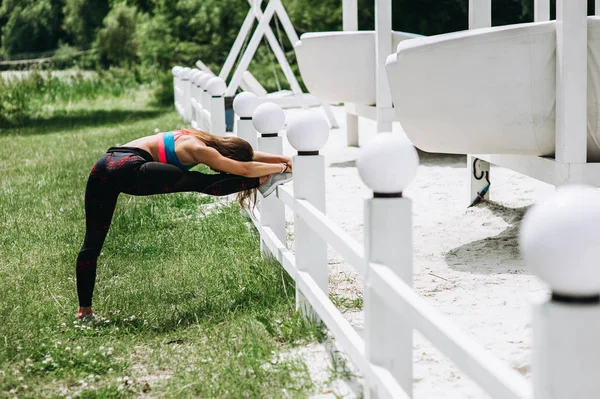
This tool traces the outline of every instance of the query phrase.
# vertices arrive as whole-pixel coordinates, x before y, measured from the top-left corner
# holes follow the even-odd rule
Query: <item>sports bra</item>
[[[185,170],[189,170],[196,165],[185,165],[181,164],[176,155],[175,150],[175,141],[186,133],[182,131],[168,131],[170,132],[161,133],[157,135],[157,141],[159,157],[159,162],[173,165]]]

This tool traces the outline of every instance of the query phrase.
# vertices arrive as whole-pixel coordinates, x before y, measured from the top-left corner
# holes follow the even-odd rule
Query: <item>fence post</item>
[[[268,102],[258,106],[253,113],[252,122],[254,126],[261,136],[258,139],[258,151],[279,155],[283,155],[283,145],[282,138],[278,134],[285,124],[285,115],[283,110],[278,105]],[[262,199],[259,204],[260,212],[260,221],[261,225],[270,227],[281,242],[286,244],[285,215],[285,205],[278,199],[276,195],[272,195]],[[265,252],[269,251],[264,248],[264,244],[261,240],[261,247]]]
[[[329,134],[329,125],[326,119],[318,113],[309,111],[296,118],[292,119],[288,124],[287,135],[288,140],[297,153],[293,158],[293,174],[294,178],[293,189],[295,198],[309,201],[315,208],[324,213],[326,212],[325,181],[325,166],[324,157],[318,154],[327,141]],[[306,272],[311,276],[327,296],[328,294],[328,276],[327,243],[317,235],[303,219],[295,215],[294,224],[296,266],[299,272]],[[296,293],[296,307],[308,318],[316,322],[318,318],[301,292],[297,288]]]
[[[257,96],[253,93],[249,92],[242,92],[235,97],[233,101],[233,106],[234,112],[241,118],[236,121],[236,136],[245,140],[251,145],[254,150],[258,149],[257,133],[252,122],[252,115],[258,104]]]
[[[206,86],[208,82],[212,77],[212,75],[206,72],[199,80],[199,85],[201,89],[201,102],[202,108],[209,112],[210,112],[210,96],[207,90]],[[199,119],[198,123],[201,130],[211,130],[209,125],[210,121],[206,119],[204,111],[202,112]]]
[[[172,68],[173,81],[174,89],[174,104],[177,112],[182,116],[180,110],[180,104],[181,100],[180,87],[179,75],[183,67],[179,66],[176,66]]]
[[[191,111],[190,93],[191,85],[190,76],[192,72],[191,68],[185,66],[179,76],[181,81],[182,95],[182,108],[183,114],[182,116],[185,121],[188,122],[190,121]]]
[[[204,73],[198,69],[194,69],[194,73],[193,73],[191,78],[190,101],[191,105],[190,110],[191,108],[190,120],[192,127],[197,128],[197,124],[196,121],[197,117],[198,99],[198,93],[199,89],[197,83],[197,79]]]
[[[366,356],[371,363],[388,369],[396,379],[408,395],[412,397],[412,327],[393,308],[389,307],[372,287],[369,279],[370,263],[376,263],[386,266],[396,274],[407,284],[412,286],[412,207],[411,200],[402,196],[403,191],[413,179],[417,171],[419,162],[417,153],[410,141],[398,135],[390,133],[381,133],[365,145],[361,150],[357,163],[359,174],[364,183],[373,191],[373,197],[365,201],[365,257],[367,274],[365,278],[365,334]],[[377,393],[372,387],[366,397],[378,397]]]
[[[210,96],[210,108],[211,112],[210,114],[211,118],[210,123],[210,133],[219,136],[225,136],[226,132],[225,113],[225,108],[224,95],[227,89],[226,83],[220,77],[213,77],[206,84],[207,91]]]
[[[550,286],[551,296],[534,306],[533,329],[533,361],[532,365],[534,397],[541,399],[576,398],[587,399],[598,398],[600,390],[600,269],[598,262],[600,255],[600,195],[591,188],[583,186],[567,186],[557,190],[554,196],[536,205],[526,214],[521,228],[520,243],[526,263],[534,272]]]

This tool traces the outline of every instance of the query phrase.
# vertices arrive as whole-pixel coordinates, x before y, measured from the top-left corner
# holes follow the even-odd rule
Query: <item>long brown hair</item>
[[[242,162],[249,162],[253,160],[254,156],[254,152],[252,146],[246,141],[240,138],[231,136],[224,137],[212,135],[204,131],[192,128],[186,128],[181,130],[187,134],[194,135],[208,146],[217,150],[222,155],[228,158]],[[238,191],[237,199],[241,207],[249,210],[251,204],[256,204],[256,188]]]

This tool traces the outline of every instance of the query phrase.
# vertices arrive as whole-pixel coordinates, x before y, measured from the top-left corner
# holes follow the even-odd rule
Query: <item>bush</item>
[[[108,71],[101,71],[97,73],[90,72],[84,73],[78,72],[59,75],[50,71],[44,72],[33,71],[22,77],[0,77],[0,126],[16,123],[25,119],[38,116],[44,113],[45,108],[49,105],[55,106],[62,103],[76,102],[85,99],[94,99],[102,96],[111,97],[118,97],[129,91],[139,88],[139,82],[132,71],[112,69]]]
[[[136,62],[137,58],[137,45],[135,38],[137,11],[135,7],[127,6],[124,2],[114,6],[104,19],[103,28],[98,32],[97,41],[97,47],[101,61],[107,65],[130,66]]]

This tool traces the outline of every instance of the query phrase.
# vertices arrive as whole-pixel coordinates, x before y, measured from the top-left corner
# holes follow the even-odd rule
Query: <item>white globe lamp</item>
[[[252,115],[254,128],[261,134],[276,134],[282,129],[285,123],[285,113],[279,105],[271,102],[266,102],[257,106]]]
[[[172,68],[172,72],[173,76],[177,76],[179,73],[183,68],[180,66],[175,66]]]
[[[357,167],[361,178],[366,185],[378,196],[382,194],[400,195],[415,177],[419,163],[418,155],[413,145],[408,139],[397,134],[389,133],[379,133],[361,149],[357,162]]]
[[[213,78],[213,77],[211,74],[207,73],[205,73],[198,81],[199,86],[206,90],[206,86],[209,80]]]
[[[191,68],[187,67],[184,67],[180,72],[180,78],[185,80],[189,79],[190,75],[192,71]]]
[[[252,116],[258,105],[258,101],[257,97],[254,93],[250,92],[243,92],[234,97],[233,103],[233,108],[235,113],[242,118],[248,119],[252,118]]]
[[[588,297],[597,298],[600,293],[600,225],[600,195],[597,190],[584,186],[575,185],[559,188],[553,196],[532,207],[525,216],[520,229],[520,246],[528,267],[551,287],[554,296],[564,298],[583,298]]]
[[[210,95],[214,97],[219,97],[224,95],[227,89],[226,82],[225,84],[224,80],[218,77],[213,77],[207,82],[206,87],[207,90]]]
[[[299,153],[313,152],[317,152],[323,148],[328,139],[330,130],[328,122],[321,114],[311,111],[298,116],[289,121],[286,134],[289,142]]]

